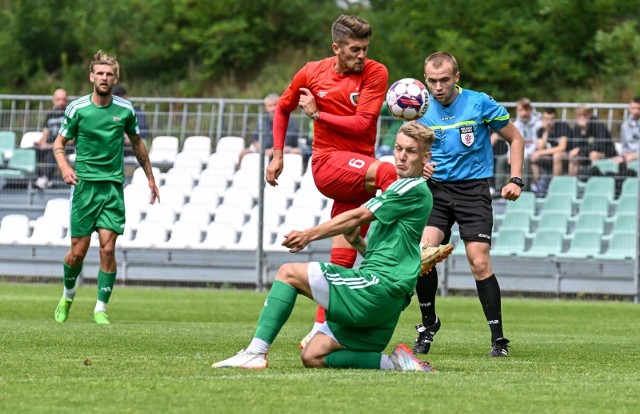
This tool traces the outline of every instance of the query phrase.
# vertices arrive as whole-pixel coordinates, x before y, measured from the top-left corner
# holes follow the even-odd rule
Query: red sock
[[[390,163],[386,162],[381,162],[378,166],[376,171],[375,182],[376,187],[384,191],[398,178],[396,169],[394,165]]]
[[[318,305],[316,314],[314,322],[320,323],[324,323],[326,319],[325,318],[326,311],[323,307]]]

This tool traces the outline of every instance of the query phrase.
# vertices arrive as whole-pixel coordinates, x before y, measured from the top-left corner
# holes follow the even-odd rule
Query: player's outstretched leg
[[[452,253],[453,249],[453,245],[449,244],[438,246],[437,247],[426,244],[422,247],[421,256],[421,274],[427,273],[437,264],[444,260]]]
[[[268,363],[266,358],[266,354],[256,354],[250,353],[242,349],[238,354],[222,361],[213,364],[212,368],[233,368],[231,367],[250,369],[264,369],[268,367]]]

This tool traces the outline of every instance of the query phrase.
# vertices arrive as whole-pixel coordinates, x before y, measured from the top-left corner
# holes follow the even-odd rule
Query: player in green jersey
[[[235,367],[258,369],[267,367],[266,355],[271,345],[292,311],[298,294],[308,297],[327,309],[326,321],[303,349],[301,357],[305,367],[380,369],[431,371],[431,366],[415,357],[404,344],[398,345],[390,355],[381,354],[390,341],[401,312],[409,303],[415,287],[421,264],[420,237],[431,209],[432,197],[422,173],[423,166],[430,158],[430,150],[435,134],[427,127],[409,122],[398,130],[394,151],[396,168],[399,178],[382,193],[358,208],[338,215],[329,221],[307,230],[290,232],[283,243],[292,252],[300,251],[312,241],[342,234],[365,257],[359,269],[350,269],[333,264],[316,262],[284,264],[280,267],[259,319],[254,337],[247,349],[228,359],[214,364],[214,368]],[[359,235],[359,227],[371,222],[367,244]]]
[[[125,223],[125,210],[123,190],[124,178],[123,150],[125,132],[131,141],[133,150],[148,179],[151,205],[160,198],[145,145],[140,138],[138,124],[133,105],[127,100],[112,95],[111,91],[119,76],[119,65],[116,58],[98,50],[91,61],[89,78],[93,85],[93,93],[75,100],[66,109],[62,126],[54,143],[53,153],[65,183],[72,185],[70,230],[71,247],[63,259],[64,291],[54,314],[56,322],[65,322],[74,299],[76,280],[81,271],[90,243],[92,233],[97,230],[100,246],[100,264],[98,274],[98,297],[94,312],[94,321],[99,324],[108,324],[107,305],[115,282],[117,267],[115,256],[115,247],[117,236],[123,234]],[[66,157],[65,146],[73,138],[76,143],[75,169],[70,165]]]

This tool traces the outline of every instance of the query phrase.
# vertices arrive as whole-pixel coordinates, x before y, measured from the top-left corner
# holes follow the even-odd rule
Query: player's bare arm
[[[63,179],[65,183],[71,185],[75,185],[78,180],[74,169],[70,165],[67,159],[65,147],[67,143],[67,141],[62,135],[58,135],[55,140],[53,146],[53,155],[60,170]]]
[[[155,179],[152,171],[152,167],[145,144],[138,135],[131,135],[129,138],[131,142],[133,151],[139,164],[143,169],[148,180],[151,194],[150,204],[154,204],[156,200],[160,201],[159,191],[155,182]]]
[[[300,251],[311,242],[351,232],[358,227],[376,219],[372,212],[362,205],[359,208],[342,213],[330,220],[312,228],[302,231],[292,231],[286,235],[282,245],[290,249],[290,252],[294,253]]]
[[[367,245],[366,241],[360,236],[360,227],[356,227],[351,231],[344,234],[345,239],[363,256],[365,255]]]
[[[516,177],[521,178],[524,158],[524,140],[521,134],[515,125],[510,120],[505,127],[498,131],[498,134],[504,138],[509,143],[510,149],[511,177]],[[502,190],[502,197],[508,200],[513,201],[520,197],[521,188],[514,183],[508,183]]]

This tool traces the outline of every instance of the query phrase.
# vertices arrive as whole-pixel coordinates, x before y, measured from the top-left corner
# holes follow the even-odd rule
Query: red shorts
[[[335,151],[319,155],[313,154],[312,169],[315,183],[319,191],[325,196],[334,200],[331,214],[331,218],[343,212],[357,208],[376,195],[365,190],[365,176],[368,168],[376,159],[359,153],[343,151]]]

